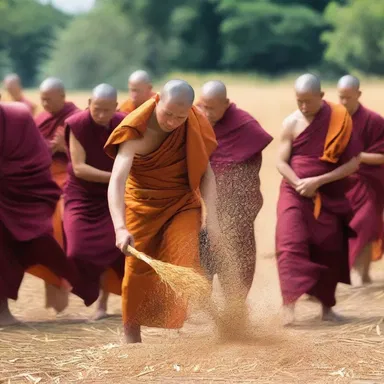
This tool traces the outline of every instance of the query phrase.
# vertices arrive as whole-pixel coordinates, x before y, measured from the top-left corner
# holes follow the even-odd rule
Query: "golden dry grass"
[[[372,383],[384,383],[384,262],[375,263],[373,269],[374,284],[361,290],[341,285],[338,290],[338,303],[335,309],[349,318],[349,323],[333,326],[320,324],[316,318],[320,311],[318,304],[303,299],[298,306],[298,327],[283,330],[278,319],[281,301],[276,266],[273,258],[274,244],[275,211],[280,179],[275,169],[277,139],[265,151],[261,176],[264,205],[255,225],[258,250],[257,270],[249,301],[255,328],[247,343],[217,343],[213,322],[201,314],[193,314],[180,332],[144,328],[142,345],[126,345],[122,344],[120,299],[112,296],[109,308],[111,317],[98,323],[84,322],[95,308],[85,308],[80,300],[73,296],[69,308],[59,318],[43,309],[44,295],[42,282],[30,276],[25,278],[18,301],[11,306],[15,315],[25,321],[26,325],[0,330],[0,383],[131,383],[141,382],[160,383]],[[291,84],[251,84],[229,85],[229,95],[238,105],[251,112],[274,137],[278,137],[282,119],[295,108]],[[362,102],[384,115],[384,106],[382,102],[383,83],[370,83],[363,91]],[[87,93],[69,94],[68,98],[84,107],[87,99]],[[325,88],[327,100],[336,101],[336,92]],[[215,285],[215,295],[218,301],[222,298],[220,287]],[[36,93],[30,92],[31,96],[37,100]]]

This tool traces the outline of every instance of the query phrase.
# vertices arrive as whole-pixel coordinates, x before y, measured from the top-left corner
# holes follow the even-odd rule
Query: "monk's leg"
[[[124,334],[126,343],[130,344],[135,343],[140,343],[142,342],[141,333],[141,329],[140,325],[134,324],[125,324],[124,327]]]
[[[97,308],[95,313],[92,318],[92,320],[97,321],[105,318],[108,317],[107,310],[107,303],[109,296],[109,292],[103,289],[101,289],[100,295],[98,300],[97,303]],[[101,287],[105,286],[104,281],[106,277],[106,273],[104,273],[101,277]]]
[[[372,243],[368,243],[363,249],[360,253],[355,262],[354,269],[357,274],[357,280],[355,284],[356,287],[360,287],[364,285],[372,282],[369,273],[371,261],[372,249]]]
[[[4,300],[0,300],[0,326],[8,326],[13,325],[19,323],[19,322],[11,313],[9,309],[8,300],[6,299],[2,299]]]

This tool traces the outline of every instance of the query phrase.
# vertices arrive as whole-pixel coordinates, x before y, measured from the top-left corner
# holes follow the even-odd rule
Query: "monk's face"
[[[152,93],[152,85],[146,83],[140,82],[129,82],[128,85],[129,92],[129,96],[137,108],[141,105],[151,97]]]
[[[211,125],[215,125],[218,121],[222,119],[229,105],[229,100],[225,98],[215,97],[209,97],[201,96],[197,105],[200,110],[205,114]]]
[[[188,117],[191,107],[190,105],[180,104],[173,101],[160,100],[157,105],[155,111],[157,121],[161,129],[165,132],[171,132],[177,128],[184,124]]]
[[[65,94],[62,90],[54,89],[49,89],[51,90],[41,91],[40,93],[41,103],[45,111],[54,115],[55,114],[61,111],[65,104]]]
[[[95,123],[99,125],[107,127],[108,126],[116,111],[117,104],[116,100],[110,99],[105,99],[100,98],[96,99],[89,99],[89,108],[91,116]]]
[[[348,111],[351,115],[356,111],[359,105],[359,99],[361,95],[361,91],[357,89],[353,88],[339,88],[338,91],[339,98],[340,104],[342,104]]]
[[[310,118],[316,115],[319,111],[321,109],[324,93],[322,92],[315,93],[311,92],[300,93],[296,92],[296,98],[298,107],[300,111],[305,117]]]

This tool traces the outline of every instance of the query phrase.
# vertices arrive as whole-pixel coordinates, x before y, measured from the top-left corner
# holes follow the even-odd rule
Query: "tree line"
[[[174,70],[199,72],[220,71],[251,73],[273,76],[306,70],[317,71],[330,77],[343,73],[357,71],[364,74],[384,75],[384,1],[346,0],[115,0],[96,0],[96,6],[88,13],[71,17],[49,5],[44,5],[34,0],[0,0],[0,74],[12,71],[17,72],[23,79],[26,85],[33,86],[44,76],[53,75],[61,77],[70,88],[87,88],[101,81],[106,81],[120,88],[125,87],[128,73],[138,68],[145,68],[157,77]]]

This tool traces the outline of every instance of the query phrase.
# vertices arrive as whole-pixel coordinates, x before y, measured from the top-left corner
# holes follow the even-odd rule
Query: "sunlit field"
[[[337,311],[349,319],[348,323],[335,326],[321,324],[317,318],[320,313],[320,305],[303,298],[298,305],[298,326],[284,330],[278,321],[281,299],[274,255],[274,234],[276,218],[276,204],[280,179],[275,167],[276,153],[282,119],[295,109],[295,102],[291,81],[269,83],[235,78],[228,81],[228,92],[231,100],[252,114],[275,139],[263,154],[261,177],[264,205],[255,224],[257,247],[257,270],[249,300],[251,306],[256,338],[246,343],[218,343],[212,321],[203,315],[193,314],[182,330],[176,331],[144,329],[143,344],[125,346],[122,339],[120,297],[112,297],[109,310],[112,316],[95,324],[87,321],[95,308],[86,308],[78,298],[72,297],[69,307],[59,316],[44,309],[44,296],[43,283],[35,277],[26,276],[17,302],[11,303],[11,309],[25,324],[0,330],[0,383],[132,383],[136,382],[167,383],[384,383],[384,264],[381,260],[373,265],[374,284],[365,288],[357,289],[342,285],[338,289]],[[384,115],[384,83],[371,81],[362,87],[364,105]],[[67,99],[83,108],[87,106],[88,92],[68,92]],[[328,83],[325,88],[325,100],[337,101],[336,91]],[[191,75],[189,80],[198,92],[202,80]],[[27,95],[37,103],[39,99],[37,91],[28,91]],[[220,296],[220,287],[216,283],[215,294]],[[119,93],[120,102],[127,94]]]

